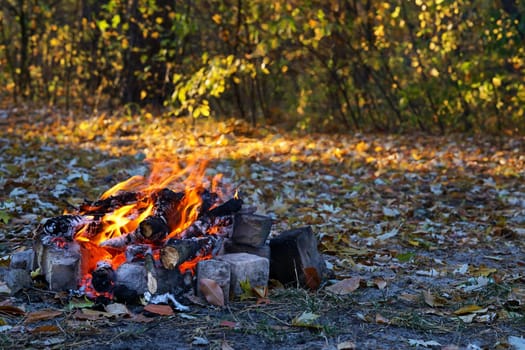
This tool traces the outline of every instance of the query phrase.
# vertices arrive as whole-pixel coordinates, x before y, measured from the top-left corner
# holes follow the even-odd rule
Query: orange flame
[[[104,215],[97,224],[97,231],[92,233],[87,225],[76,234],[75,239],[81,246],[82,252],[82,276],[88,276],[96,267],[97,261],[106,260],[110,262],[113,269],[117,269],[125,260],[125,254],[111,247],[99,246],[107,240],[120,237],[134,232],[143,220],[154,213],[155,205],[151,195],[167,187],[179,192],[184,191],[184,196],[177,208],[178,216],[177,221],[165,240],[176,237],[193,223],[198,217],[200,208],[202,204],[202,190],[211,184],[205,180],[206,161],[190,161],[187,166],[183,167],[177,162],[171,162],[164,159],[149,160],[151,171],[148,177],[134,176],[114,186],[102,194],[101,200],[117,195],[121,191],[127,191],[136,193],[140,196],[135,203],[124,205]],[[193,272],[198,261],[211,258],[211,256],[198,257],[180,265],[180,272],[189,269]],[[213,180],[212,187],[218,187],[217,184],[220,180],[220,176],[216,176]],[[88,283],[89,279],[85,277],[83,283]]]

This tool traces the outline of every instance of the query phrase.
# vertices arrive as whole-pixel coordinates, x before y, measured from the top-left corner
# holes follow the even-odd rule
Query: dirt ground
[[[235,122],[223,122],[202,128],[184,129],[182,124],[143,121],[116,120],[58,118],[48,113],[27,118],[28,112],[10,111],[7,119],[1,120],[0,147],[0,245],[1,269],[5,270],[11,253],[31,246],[31,233],[37,223],[87,199],[94,199],[115,183],[148,171],[144,159],[171,151],[179,161],[196,153],[209,160],[210,174],[223,173],[225,178],[242,189],[245,201],[258,207],[258,211],[276,218],[272,235],[286,229],[308,225],[314,229],[329,272],[319,290],[311,291],[296,287],[270,288],[267,302],[257,304],[257,299],[237,300],[222,308],[180,300],[190,306],[190,311],[169,316],[148,315],[141,305],[128,305],[129,314],[104,313],[103,305],[89,305],[66,294],[47,291],[40,284],[12,295],[0,294],[0,348],[93,349],[254,349],[524,349],[525,315],[525,139],[493,139],[462,136],[314,135],[284,135],[275,130],[252,130]],[[354,283],[333,294],[330,287],[351,278]],[[42,319],[35,318],[34,312],[42,312]]]

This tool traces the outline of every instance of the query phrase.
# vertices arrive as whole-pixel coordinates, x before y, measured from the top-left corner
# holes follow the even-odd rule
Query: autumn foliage
[[[238,0],[168,1],[164,0],[44,1],[25,0],[0,2],[0,95],[19,101],[26,100],[68,108],[100,109],[125,104],[132,106],[156,105],[167,107],[171,116],[190,115],[195,117],[234,116],[256,123],[273,124],[310,131],[376,130],[393,131],[420,130],[434,132],[466,131],[508,133],[524,132],[525,78],[525,4],[514,0],[488,1],[444,0],[290,1]]]

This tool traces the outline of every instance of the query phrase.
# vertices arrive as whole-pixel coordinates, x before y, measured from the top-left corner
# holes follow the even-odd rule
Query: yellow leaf
[[[216,306],[224,306],[224,294],[222,289],[217,282],[211,279],[203,278],[199,280],[199,288],[201,292],[208,302],[209,303]]]
[[[478,312],[481,310],[483,310],[483,308],[477,305],[467,305],[453,312],[456,315],[465,315],[465,314]]]
[[[212,20],[217,24],[220,24],[222,22],[222,18],[220,14],[215,14],[212,16]]]
[[[361,153],[365,152],[369,149],[369,145],[366,142],[362,141],[356,145],[356,151]]]
[[[145,90],[141,90],[140,95],[140,99],[143,100],[147,97],[147,92]]]

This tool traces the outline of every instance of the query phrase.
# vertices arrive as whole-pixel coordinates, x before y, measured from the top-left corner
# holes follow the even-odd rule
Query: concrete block
[[[217,259],[227,262],[230,266],[231,271],[230,282],[230,295],[238,296],[242,294],[240,283],[247,280],[249,281],[252,287],[261,286],[267,286],[269,275],[269,260],[265,258],[256,255],[245,253],[234,253],[232,254],[227,254],[217,257]]]
[[[214,280],[220,286],[223,291],[224,297],[224,303],[227,304],[229,299],[230,291],[231,268],[228,262],[215,259],[211,259],[205,260],[199,262],[197,266],[197,295],[202,296],[199,286],[199,281],[204,278]]]

